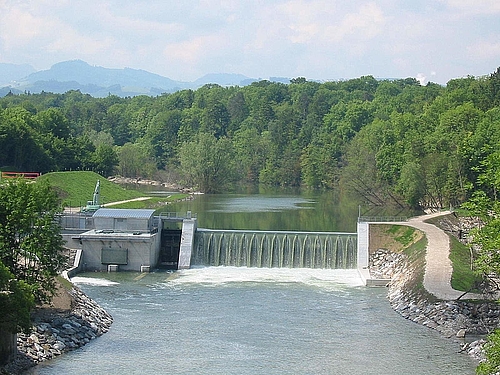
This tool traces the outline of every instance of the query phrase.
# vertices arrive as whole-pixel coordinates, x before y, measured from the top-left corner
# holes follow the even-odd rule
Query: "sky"
[[[500,67],[500,0],[216,0],[0,0],[0,63],[30,64],[37,70],[49,69],[53,64],[63,61],[79,59],[97,67],[141,69],[180,81],[193,81],[208,73],[238,73],[252,78],[287,77],[304,77],[310,80],[339,80],[371,75],[377,78],[400,78],[415,77],[423,83],[430,81],[443,84],[454,78],[488,75]]]

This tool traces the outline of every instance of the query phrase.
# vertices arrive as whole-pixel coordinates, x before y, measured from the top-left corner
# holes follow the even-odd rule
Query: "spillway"
[[[224,230],[214,230],[198,228],[195,237],[195,242],[191,262],[191,266],[220,266],[285,268],[315,268],[338,269],[352,269],[357,267],[357,233],[313,232],[298,232],[284,231],[278,232],[260,231]]]

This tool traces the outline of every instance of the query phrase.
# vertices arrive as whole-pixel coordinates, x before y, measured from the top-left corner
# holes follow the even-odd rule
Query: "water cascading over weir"
[[[357,269],[357,235],[353,233],[315,232],[293,232],[283,231],[279,232],[235,230],[213,230],[198,228],[196,232],[193,253],[191,257],[191,266],[220,266],[285,268],[315,268],[338,269]]]

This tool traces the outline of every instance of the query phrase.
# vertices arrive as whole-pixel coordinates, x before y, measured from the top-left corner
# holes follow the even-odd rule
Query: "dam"
[[[224,266],[270,268],[356,269],[365,257],[358,255],[358,233],[283,231],[222,230],[198,228],[196,217],[189,212],[185,214],[165,213],[155,216],[153,210],[100,208],[91,214],[61,216],[61,225],[64,229],[63,234],[67,247],[79,251],[74,268],[75,272],[88,271],[131,271],[148,272],[156,268],[177,269],[205,266]]]
[[[279,268],[312,268],[345,269],[356,268],[357,251],[356,234],[348,233],[268,231],[218,230],[198,229],[196,234],[194,247],[192,255],[192,265],[215,266],[256,267]]]

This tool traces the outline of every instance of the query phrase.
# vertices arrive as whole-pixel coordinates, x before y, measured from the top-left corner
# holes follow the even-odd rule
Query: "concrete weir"
[[[190,212],[184,215],[173,213],[164,213],[154,216],[154,210],[100,208],[92,214],[61,218],[62,226],[65,230],[64,238],[69,248],[78,249],[77,255],[78,263],[74,267],[75,272],[90,271],[102,271],[106,272],[125,271],[148,272],[157,268],[174,269],[186,269],[191,267],[193,260],[195,265],[229,265],[257,267],[357,268],[365,285],[386,285],[386,280],[372,279],[368,270],[369,254],[369,223],[360,221],[357,226],[357,233],[287,232],[271,232],[220,231],[197,228],[197,221]],[[199,262],[204,257],[199,248],[209,246],[208,258],[211,262]]]

